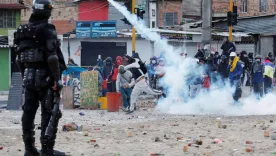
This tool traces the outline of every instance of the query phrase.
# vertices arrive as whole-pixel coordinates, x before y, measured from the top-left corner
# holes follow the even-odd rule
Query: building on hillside
[[[11,57],[10,48],[8,42],[8,31],[16,29],[20,24],[20,14],[21,14],[20,10],[25,8],[24,4],[23,3],[18,1],[19,0],[1,0],[0,3],[0,69],[1,73],[0,80],[0,91],[8,91],[9,89],[11,77],[11,67],[13,62],[9,60],[11,59]]]

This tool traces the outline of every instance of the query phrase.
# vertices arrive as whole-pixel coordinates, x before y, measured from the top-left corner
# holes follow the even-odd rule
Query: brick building
[[[238,9],[239,17],[261,16],[264,15],[270,15],[275,13],[275,9],[276,1],[274,0],[234,0],[234,4],[237,5]],[[213,0],[213,17],[226,17],[229,9],[229,0]]]
[[[157,21],[159,27],[172,26],[177,25],[183,22],[183,23],[196,21],[201,19],[201,13],[202,9],[201,2],[203,0],[192,0],[194,1],[188,0],[156,0],[157,6],[157,10],[158,14]],[[238,9],[239,17],[248,17],[255,16],[270,15],[276,13],[276,0],[234,0],[235,5],[237,5]],[[214,18],[225,18],[229,9],[229,0],[213,0],[213,4],[212,9]]]
[[[75,21],[78,20],[78,13],[79,8],[77,3],[73,3],[73,0],[52,0],[53,2],[54,8],[52,12],[51,21],[56,27],[58,34],[62,34],[73,31],[73,28],[74,30],[76,26]],[[26,23],[28,20],[32,12],[32,1],[34,0],[26,0],[24,1],[26,8],[21,10],[21,23]]]
[[[171,26],[178,25],[181,23],[182,19],[182,0],[157,0],[157,12],[158,12],[157,16],[158,26],[161,27]]]

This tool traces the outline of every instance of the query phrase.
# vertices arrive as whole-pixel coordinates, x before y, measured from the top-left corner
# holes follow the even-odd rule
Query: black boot
[[[25,132],[27,131],[23,132],[23,139],[25,146],[25,151],[24,156],[38,156],[40,155],[39,151],[35,148],[35,137],[34,139],[35,132],[33,131]]]
[[[42,149],[40,153],[40,156],[65,156],[65,153],[60,151],[54,150],[53,150],[55,143],[55,141],[47,141],[47,143],[43,143],[42,145]]]

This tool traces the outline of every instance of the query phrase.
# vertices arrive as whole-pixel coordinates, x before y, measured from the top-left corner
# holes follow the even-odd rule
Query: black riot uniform
[[[25,100],[22,107],[23,111],[22,121],[23,139],[25,146],[25,156],[41,156],[64,155],[64,153],[58,151],[54,151],[53,148],[55,144],[56,133],[57,133],[58,122],[62,114],[58,108],[58,114],[55,119],[56,121],[53,127],[53,132],[51,137],[45,136],[45,132],[52,114],[54,96],[57,91],[52,87],[61,85],[61,72],[66,69],[66,67],[63,56],[59,47],[60,45],[54,25],[48,23],[48,19],[50,18],[52,9],[51,0],[35,0],[33,8],[33,12],[29,20],[28,24],[22,25],[18,28],[14,35],[14,41],[16,48],[17,55],[16,62],[20,70],[23,79],[25,94]],[[37,110],[39,106],[39,101],[41,104],[41,109],[42,113],[41,118],[41,137],[40,139],[42,148],[39,153],[35,147],[34,128],[34,121]]]

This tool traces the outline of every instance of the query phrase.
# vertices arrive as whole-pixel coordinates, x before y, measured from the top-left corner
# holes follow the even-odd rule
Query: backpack
[[[139,66],[140,64],[140,69],[142,70],[143,74],[146,74],[147,72],[147,68],[145,63],[141,61],[138,61]]]

